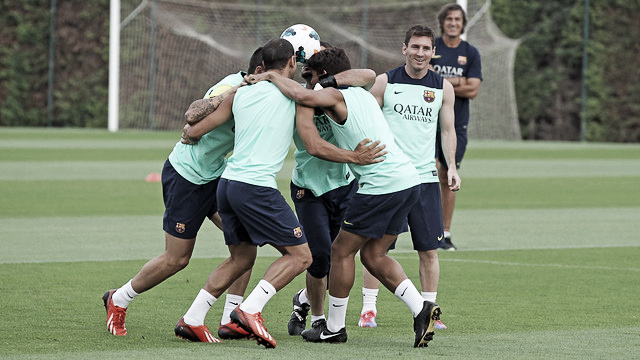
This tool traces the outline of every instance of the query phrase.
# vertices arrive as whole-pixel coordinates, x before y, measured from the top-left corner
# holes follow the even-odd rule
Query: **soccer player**
[[[441,249],[451,251],[457,250],[456,246],[452,243],[450,230],[455,206],[456,193],[447,186],[448,171],[454,167],[459,170],[467,143],[467,128],[469,120],[469,101],[477,96],[482,81],[481,64],[481,58],[477,49],[461,38],[467,24],[467,18],[464,10],[460,5],[453,3],[443,6],[437,16],[440,27],[441,35],[435,41],[436,53],[430,62],[435,72],[444,77],[453,85],[455,94],[455,129],[457,137],[457,144],[455,158],[455,163],[447,162],[444,157],[440,133],[437,134],[437,161],[442,197],[444,232],[444,243]]]
[[[337,235],[349,201],[357,189],[357,182],[346,164],[327,161],[310,155],[305,148],[299,134],[296,130],[293,137],[296,148],[294,155],[296,165],[292,173],[291,188],[291,195],[298,218],[305,232],[313,258],[313,262],[306,272],[306,287],[295,294],[293,298],[293,309],[288,325],[289,335],[299,335],[305,330],[307,314],[311,311],[311,323],[313,328],[326,326],[324,309],[327,287],[327,277],[330,266],[331,243]],[[370,88],[375,81],[375,72],[369,69],[352,69],[336,75],[337,84]],[[319,111],[314,116],[314,122],[318,132],[322,138],[335,145],[336,143],[327,115]],[[303,66],[301,75],[306,81],[307,88],[312,89],[311,78],[312,74],[309,66]],[[322,50],[333,46],[323,41],[320,46]],[[377,148],[380,152],[385,148],[383,144]],[[382,152],[378,156],[383,156],[386,152]]]
[[[165,232],[165,252],[146,263],[132,279],[118,289],[109,290],[102,296],[107,313],[107,328],[112,335],[121,336],[127,335],[125,324],[126,313],[129,305],[136,296],[154,287],[187,266],[191,257],[198,232],[206,217],[222,230],[222,225],[217,210],[216,191],[219,179],[226,165],[226,156],[234,147],[233,123],[204,136],[197,146],[190,146],[178,142],[166,161],[162,173],[162,181],[165,210],[163,221],[163,228]],[[188,122],[195,123],[204,117],[202,112],[198,113],[197,109],[208,108],[211,112],[223,100],[236,91],[246,73],[240,72],[226,77],[207,91],[204,99],[194,102],[186,114]],[[261,47],[252,55],[247,73],[262,72]],[[230,289],[230,293],[243,294],[250,277],[249,271]],[[221,323],[235,328],[225,314]],[[232,297],[226,300],[238,301]],[[236,331],[244,332],[238,327]]]
[[[312,84],[320,83],[325,89],[315,91],[304,88],[284,77],[267,73],[248,76],[250,81],[269,80],[274,84],[288,97],[305,106],[322,108],[331,120],[330,124],[339,146],[345,149],[354,149],[361,137],[379,139],[385,144],[387,153],[383,162],[369,165],[349,165],[359,181],[359,190],[352,198],[337,236],[332,245],[329,279],[329,309],[326,328],[313,328],[303,331],[302,335],[308,342],[347,342],[345,319],[349,296],[355,277],[355,255],[359,251],[362,262],[382,283],[409,307],[414,318],[414,347],[424,347],[433,338],[433,328],[440,315],[440,309],[436,304],[424,300],[399,263],[387,255],[387,250],[399,233],[407,231],[406,217],[417,201],[420,191],[420,176],[408,158],[395,143],[393,136],[376,100],[368,91],[358,87],[335,89],[336,83],[333,75],[350,68],[349,59],[341,48],[332,48],[317,53],[308,60],[312,73]],[[307,150],[312,156],[323,151],[322,143],[327,143],[318,134],[312,119],[314,109],[298,106],[296,125]]]
[[[283,253],[267,270],[263,278],[244,301],[230,313],[231,320],[240,326],[265,347],[276,347],[276,342],[266,329],[261,313],[266,304],[275,293],[286,285],[311,264],[312,258],[305,235],[293,211],[278,191],[275,178],[287,155],[293,134],[296,106],[272,84],[265,82],[251,86],[241,87],[235,94],[230,96],[213,112],[196,124],[185,128],[185,137],[192,142],[233,118],[235,122],[235,143],[233,153],[221,178],[217,193],[220,216],[224,225],[223,229],[230,256],[212,272],[189,309],[179,321],[175,328],[176,334],[181,334],[206,330],[203,323],[209,309],[232,282],[251,268],[255,260],[258,246],[270,244]],[[292,79],[297,67],[292,45],[284,39],[274,39],[263,46],[263,64],[266,72]],[[342,150],[330,159],[356,163],[359,159],[357,152]]]
[[[429,68],[429,61],[437,50],[434,46],[435,36],[430,28],[417,24],[407,30],[401,52],[407,57],[405,64],[378,76],[374,85],[370,90],[380,105],[398,145],[410,158],[413,164],[419,171],[421,179],[421,194],[418,204],[409,212],[408,221],[414,248],[419,253],[419,270],[423,298],[435,304],[439,279],[439,264],[437,249],[443,245],[443,226],[439,179],[435,161],[436,143],[436,132],[439,125],[442,135],[444,153],[449,164],[455,162],[456,135],[454,124],[454,94],[452,85]],[[454,166],[447,174],[447,190],[452,192],[460,190],[461,180]],[[367,300],[367,294],[377,289],[377,285],[365,270],[363,287],[364,300]],[[368,304],[364,301],[361,318],[373,318],[375,323],[375,313],[363,307]],[[439,319],[435,328],[447,328]]]

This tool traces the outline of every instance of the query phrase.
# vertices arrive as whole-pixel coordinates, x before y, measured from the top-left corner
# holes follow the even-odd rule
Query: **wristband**
[[[324,88],[333,87],[337,87],[337,83],[335,78],[334,75],[330,75],[324,74],[323,75],[319,77],[319,84]]]

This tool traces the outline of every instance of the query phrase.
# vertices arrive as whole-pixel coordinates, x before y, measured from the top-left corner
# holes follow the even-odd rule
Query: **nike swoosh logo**
[[[404,91],[394,91],[394,94],[399,94],[403,92]]]
[[[438,241],[442,240],[443,236],[443,235],[439,236],[437,239]]]
[[[336,307],[342,307],[345,305],[340,305],[334,304],[331,306]]]
[[[344,224],[348,225],[352,225],[354,224],[349,222],[345,220],[344,221],[343,220]]]
[[[207,300],[208,301],[206,301],[209,306],[210,306],[210,307],[214,304],[212,303]]]
[[[434,54],[433,59],[436,59],[441,58],[441,55],[435,55]]]
[[[262,290],[263,290],[265,294],[269,294],[270,293],[266,290],[261,286],[260,286]]]
[[[320,335],[320,339],[324,340],[332,338],[337,336],[341,333],[337,333],[325,335],[324,330]]]
[[[402,297],[403,297],[407,289],[408,288],[405,288],[402,293],[401,296]]]
[[[235,306],[238,306],[240,304],[235,302],[231,302],[229,303]]]

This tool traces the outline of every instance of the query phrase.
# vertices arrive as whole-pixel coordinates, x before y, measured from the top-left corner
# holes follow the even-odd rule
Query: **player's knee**
[[[314,258],[312,264],[308,267],[307,272],[313,277],[319,279],[323,278],[328,275],[330,267],[329,257],[325,257],[324,261],[320,261],[316,258]]]
[[[185,256],[183,257],[169,257],[166,262],[166,264],[169,268],[173,270],[174,273],[179,271],[187,267],[190,261],[190,257]]]

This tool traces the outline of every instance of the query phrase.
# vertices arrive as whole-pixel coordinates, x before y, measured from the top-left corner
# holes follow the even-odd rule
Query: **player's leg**
[[[380,281],[368,271],[366,267],[363,265],[363,284],[362,288],[363,304],[358,324],[361,327],[377,327],[376,317],[377,315],[377,298],[379,290]]]
[[[257,251],[256,246],[244,242],[237,245],[229,245],[230,257],[224,260],[208,277],[204,287],[199,292],[189,309],[179,321],[175,327],[175,332],[176,336],[192,341],[201,342],[219,342],[219,340],[212,336],[208,328],[204,323],[206,316],[211,307],[218,299],[231,285],[234,281],[242,276],[253,266]]]
[[[453,244],[451,240],[450,228],[451,226],[455,204],[456,196],[456,192],[450,190],[448,186],[447,168],[443,161],[437,159],[437,164],[441,195],[441,203],[443,219],[444,233],[444,243],[441,247],[442,250],[453,251],[457,249]]]
[[[438,183],[423,183],[421,186],[421,192],[419,200],[408,215],[408,219],[413,245],[419,256],[419,271],[422,294],[423,298],[429,302],[436,303],[437,292],[440,270],[438,255],[436,250],[444,243],[443,236],[442,211],[441,207],[440,188]],[[447,328],[439,319],[435,327],[441,329]]]
[[[330,252],[332,239],[330,233],[330,212],[323,201],[322,197],[317,197],[309,190],[297,186],[292,182],[290,186],[292,199],[298,219],[305,233],[312,256],[312,262],[307,270],[306,279],[306,288],[299,290],[293,297],[293,309],[288,324],[288,334],[293,335],[299,335],[306,329],[306,321],[309,311],[311,311],[311,323],[324,319],[324,305],[327,287],[326,277],[330,266]]]
[[[350,289],[353,287],[355,276],[355,256],[364,243],[370,238],[356,234],[341,229],[338,235],[332,244],[331,257],[331,269],[329,275],[329,310],[327,322],[327,328],[321,334],[316,334],[303,332],[303,336],[307,341],[318,342],[347,342],[347,336],[345,322]]]
[[[118,289],[108,291],[103,295],[103,300],[107,313],[107,325],[110,332],[116,335],[126,335],[124,321],[129,304],[137,295],[154,287],[187,266],[192,254],[197,234],[205,218],[215,213],[216,200],[217,179],[206,184],[198,185],[191,183],[176,172],[171,164],[167,159],[162,172],[163,199],[165,206],[165,212],[163,218],[163,228],[165,232],[165,250],[162,254],[146,263],[135,277]]]
[[[230,315],[233,310],[243,302],[244,296],[252,271],[250,269],[233,282],[227,291],[223,312],[218,331],[218,336],[222,339],[238,339],[247,338],[250,334],[231,321]]]
[[[228,184],[229,204],[246,230],[252,242],[257,245],[269,244],[276,247],[283,255],[271,264],[258,284],[239,307],[230,314],[232,321],[254,335],[259,344],[263,344],[267,347],[275,347],[275,341],[267,331],[261,315],[262,310],[271,297],[306,269],[312,263],[312,258],[307,241],[299,222],[292,209],[277,189],[230,181]],[[221,205],[220,212],[222,216],[224,226],[225,238],[235,236],[229,233],[227,219]]]

